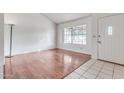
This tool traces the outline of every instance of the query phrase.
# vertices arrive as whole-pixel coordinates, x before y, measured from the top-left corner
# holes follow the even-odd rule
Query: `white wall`
[[[3,78],[3,72],[4,58],[4,15],[2,14],[0,14],[0,78]]]
[[[92,54],[92,17],[88,17],[84,19],[83,18],[78,20],[65,23],[61,24],[60,23],[57,27],[58,29],[57,33],[58,35],[58,39],[57,46],[59,48],[70,50],[72,50],[78,52],[89,54]],[[67,27],[71,26],[82,25],[83,24],[87,24],[87,44],[85,45],[81,45],[69,44],[65,44],[63,43],[63,39],[64,35],[63,37],[64,28]]]
[[[13,44],[12,53],[13,55],[16,54],[31,52],[39,50],[42,50],[54,48],[56,47],[56,24],[54,23],[50,20],[41,14],[22,14],[18,14],[14,13],[16,14],[5,14],[4,18],[5,24],[12,23],[16,24],[15,25],[13,29]],[[7,56],[9,52],[9,37],[10,27],[7,25],[5,25],[5,51],[4,49],[6,57]]]

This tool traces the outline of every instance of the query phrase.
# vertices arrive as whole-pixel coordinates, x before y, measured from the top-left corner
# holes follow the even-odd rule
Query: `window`
[[[71,39],[72,37],[71,36],[72,28],[70,27],[66,28],[64,30],[64,43],[71,43]]]
[[[64,43],[68,43],[77,44],[81,44],[86,45],[86,27],[87,29],[86,25],[78,25],[80,26],[76,26],[64,28]]]
[[[112,26],[108,26],[108,35],[112,35],[113,31]]]

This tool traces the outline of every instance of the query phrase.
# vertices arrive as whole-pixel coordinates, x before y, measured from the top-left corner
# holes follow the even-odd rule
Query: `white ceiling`
[[[77,19],[91,15],[88,13],[44,13],[45,17],[46,16],[51,20],[57,24],[62,23],[73,20]]]

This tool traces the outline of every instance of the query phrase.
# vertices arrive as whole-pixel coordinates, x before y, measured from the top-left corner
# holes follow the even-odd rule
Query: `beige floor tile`
[[[89,69],[90,66],[85,66],[83,65],[79,67],[84,70],[85,70],[85,71]]]
[[[119,70],[124,71],[124,66],[116,65],[115,66],[115,70]]]
[[[105,79],[103,78],[105,77],[99,76],[95,79]]]
[[[124,75],[116,74],[114,74],[113,78],[116,79],[124,79]]]
[[[88,79],[95,79],[96,77],[96,75],[89,73],[84,73],[86,74],[82,75]]]
[[[114,67],[114,64],[112,63],[108,63],[106,61],[104,65],[110,67]]]
[[[89,67],[93,64],[86,64],[82,65],[85,67]]]
[[[104,65],[102,69],[113,71],[114,67],[109,67]]]
[[[120,68],[124,68],[124,66],[116,64],[115,63],[115,67]]]
[[[99,65],[103,65],[104,63],[105,62],[98,61],[94,64]]]
[[[111,77],[107,77],[99,76],[95,79],[113,79]]]
[[[101,72],[112,76],[113,72],[113,70],[110,70],[102,69]]]
[[[3,74],[0,74],[0,79],[3,79]]]
[[[99,70],[97,71],[101,70],[101,67],[93,66],[89,69]]]
[[[0,66],[0,73],[3,73],[3,66]]]
[[[97,66],[102,65],[104,64],[100,62],[96,62],[96,63],[93,64],[95,65],[99,65]]]
[[[83,65],[88,65],[88,66],[93,64],[93,62],[87,62]]]
[[[104,66],[102,65],[93,65],[92,68],[95,68],[100,69]]]
[[[114,71],[114,75],[119,76],[120,76],[124,75],[124,66],[116,65],[115,66]]]
[[[99,77],[101,77],[105,79],[112,79],[112,75],[109,75],[105,73],[100,72],[98,76]]]
[[[90,60],[83,65],[85,66],[90,66],[96,62],[96,60],[92,59]]]
[[[84,70],[83,69],[79,67],[79,68],[74,71],[76,73],[80,75],[81,75],[86,71]]]
[[[83,76],[80,76],[80,79],[87,79]]]
[[[94,74],[95,75],[99,75],[97,74],[101,71],[94,69],[90,69],[86,72],[89,73]]]
[[[79,79],[80,77],[80,75],[76,73],[74,73],[72,72],[71,74],[64,78],[65,79]]]

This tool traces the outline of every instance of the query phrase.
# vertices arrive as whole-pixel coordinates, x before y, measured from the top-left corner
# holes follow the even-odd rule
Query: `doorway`
[[[99,24],[98,22],[99,26],[98,41],[98,54],[99,52],[98,57],[99,59],[108,61],[113,62],[120,64],[124,64],[124,56],[123,58],[124,54],[124,14],[117,14],[119,15],[115,15],[102,18],[99,19]]]

